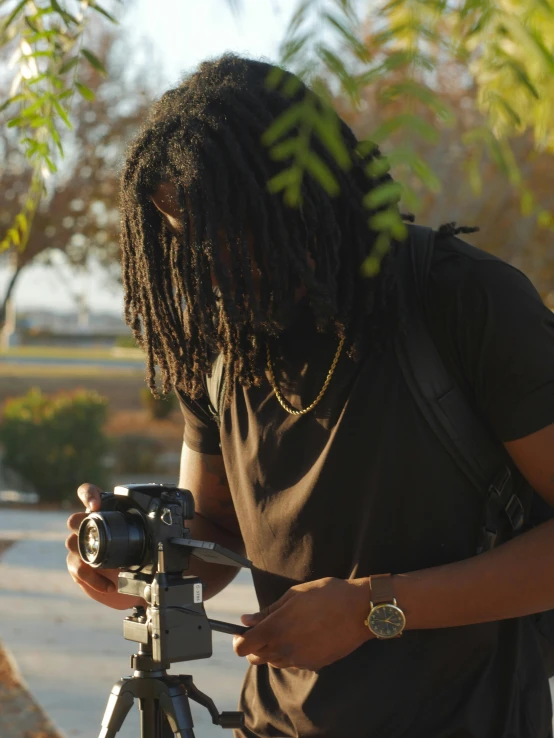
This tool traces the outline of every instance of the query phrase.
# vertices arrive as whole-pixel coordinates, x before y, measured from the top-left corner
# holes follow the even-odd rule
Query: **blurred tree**
[[[449,219],[465,225],[478,225],[481,230],[471,238],[475,244],[520,268],[530,277],[548,303],[554,308],[554,249],[552,231],[541,226],[550,224],[549,213],[554,213],[554,152],[536,150],[530,131],[512,141],[513,160],[522,175],[525,185],[523,197],[490,151],[473,132],[486,128],[486,120],[479,107],[478,92],[461,63],[450,61],[437,70],[433,82],[434,91],[452,112],[452,121],[447,128],[435,128],[433,112],[422,102],[401,96],[382,104],[390,84],[400,84],[403,77],[402,69],[392,73],[387,80],[377,81],[362,92],[359,105],[354,107],[344,95],[335,98],[335,106],[361,139],[377,132],[392,118],[404,118],[416,121],[410,130],[404,127],[391,131],[385,147],[391,149],[390,161],[395,178],[410,185],[413,199],[403,205],[416,209],[420,221],[435,227]],[[405,155],[421,158],[437,177],[431,188],[425,186],[414,172],[409,169],[398,155],[399,150]],[[543,213],[543,224],[536,216],[536,210]],[[365,43],[371,44],[373,36],[369,33]]]
[[[1,256],[11,273],[4,294],[0,295],[0,327],[5,318],[7,303],[23,270],[32,262],[51,263],[53,252],[61,253],[68,264],[77,268],[85,268],[92,258],[107,269],[114,279],[119,279],[118,248],[118,167],[126,141],[137,131],[152,98],[152,87],[156,82],[156,64],[148,53],[148,75],[138,62],[130,76],[126,62],[130,53],[116,28],[99,28],[95,40],[96,55],[109,70],[107,79],[94,67],[83,70],[81,78],[93,95],[93,99],[82,98],[74,102],[74,128],[62,136],[66,157],[58,171],[49,178],[47,191],[38,209],[24,250],[13,243]],[[7,163],[0,173],[0,229],[8,227],[20,209],[27,194],[32,173],[27,166],[24,155],[11,131],[5,129],[0,132],[0,157]]]
[[[76,92],[86,99],[92,99],[93,93],[77,75],[82,71],[81,60],[105,74],[103,64],[91,50],[83,45],[85,29],[94,13],[113,24],[117,20],[96,0],[0,0],[0,50],[11,56],[7,69],[13,69],[8,88],[0,99],[0,110],[7,117],[7,125],[19,134],[18,144],[31,169],[26,195],[19,210],[0,241],[0,252],[12,244],[23,248],[26,244],[37,208],[45,192],[48,176],[57,171],[56,159],[64,155],[63,143],[60,135],[60,128],[72,126],[70,119],[72,102]],[[8,76],[4,67],[2,78]]]

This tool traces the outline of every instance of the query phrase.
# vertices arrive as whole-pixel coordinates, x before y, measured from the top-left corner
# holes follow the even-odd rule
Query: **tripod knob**
[[[222,728],[231,729],[236,729],[244,727],[244,716],[242,712],[227,711],[220,713],[219,718],[219,724]]]

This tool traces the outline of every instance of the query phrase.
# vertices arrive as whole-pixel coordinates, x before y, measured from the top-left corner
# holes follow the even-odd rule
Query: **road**
[[[0,640],[12,652],[30,691],[58,729],[67,738],[97,738],[101,719],[111,687],[119,678],[130,674],[129,658],[136,645],[123,639],[122,620],[125,614],[101,606],[87,598],[69,577],[65,567],[66,551],[64,547],[66,513],[23,511],[0,509],[0,538],[18,540],[0,560]],[[232,651],[231,636],[213,633],[214,653],[212,658],[189,664],[179,664],[169,673],[192,673],[198,687],[213,698],[220,711],[236,709],[245,665]],[[238,622],[240,614],[258,610],[249,572],[240,572],[236,580],[221,594],[206,604],[208,615],[216,619]],[[207,711],[192,703],[196,738],[222,738],[231,733],[211,724]],[[138,712],[136,706],[128,716],[118,736],[122,738],[135,738],[139,735]]]

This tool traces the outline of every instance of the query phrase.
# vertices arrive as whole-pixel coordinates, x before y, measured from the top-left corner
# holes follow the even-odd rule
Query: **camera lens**
[[[78,536],[78,547],[81,558],[90,565],[96,568],[117,569],[121,568],[138,567],[142,566],[146,543],[145,529],[140,514],[136,511],[131,510],[124,513],[119,511],[111,511],[103,513],[92,513],[83,520],[80,526]]]
[[[94,521],[88,520],[86,523],[83,533],[83,541],[84,551],[87,561],[94,561],[98,556],[101,544],[101,536],[98,528]]]

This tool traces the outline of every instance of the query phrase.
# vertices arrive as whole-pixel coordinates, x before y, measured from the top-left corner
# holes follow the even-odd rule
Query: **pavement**
[[[24,683],[64,738],[97,738],[102,717],[112,685],[122,677],[131,675],[129,656],[136,650],[136,644],[123,640],[122,621],[127,611],[111,610],[89,599],[74,583],[67,572],[65,563],[66,513],[0,509],[0,538],[18,541],[0,559],[0,639],[17,663]],[[213,655],[210,659],[174,665],[169,673],[191,673],[198,688],[211,696],[220,711],[236,709],[246,663],[232,652],[232,636],[213,632]],[[257,611],[257,603],[249,572],[241,571],[233,583],[221,594],[206,603],[207,616],[238,623],[240,614]],[[231,733],[213,725],[206,710],[191,702],[196,738],[231,738]],[[139,734],[138,708],[135,704],[118,734],[118,738],[136,738]]]

